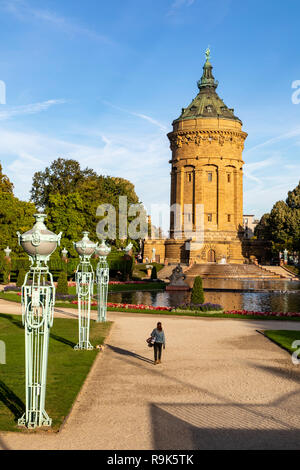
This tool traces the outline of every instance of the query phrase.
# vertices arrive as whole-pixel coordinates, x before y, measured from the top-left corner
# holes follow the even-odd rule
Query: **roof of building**
[[[234,109],[228,108],[216,92],[216,89],[219,83],[214,78],[212,71],[213,68],[210,62],[210,51],[208,47],[206,51],[206,61],[203,67],[203,74],[201,78],[197,83],[199,89],[199,93],[187,108],[182,108],[182,113],[175,121],[199,118],[216,118],[236,120],[242,123],[238,117],[234,115]]]

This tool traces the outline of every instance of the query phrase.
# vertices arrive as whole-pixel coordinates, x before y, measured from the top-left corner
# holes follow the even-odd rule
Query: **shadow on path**
[[[78,315],[75,314],[70,312],[66,312],[65,310],[62,310],[58,308],[54,308],[54,312],[57,313],[64,314],[66,316],[71,317],[77,319],[78,319]]]
[[[0,450],[11,450],[6,444],[4,440],[0,437]]]
[[[277,428],[272,424],[270,416],[267,424],[263,421],[252,422],[251,411],[246,409],[241,415],[239,408],[234,405],[229,405],[224,416],[223,405],[202,405],[198,403],[151,403],[150,408],[152,422],[154,449],[165,450],[176,449],[221,450],[279,450],[299,449],[300,430],[281,426]],[[221,413],[221,420],[218,420],[218,413]],[[245,427],[240,425],[245,421]],[[251,419],[248,424],[246,418]]]
[[[25,405],[21,399],[2,381],[0,379],[0,401],[2,401],[5,406],[14,414],[16,421],[25,411]]]
[[[107,344],[105,345],[108,347],[116,353],[121,355],[128,356],[135,358],[148,363],[153,364],[153,361],[148,358],[145,357],[127,350],[117,347]]]

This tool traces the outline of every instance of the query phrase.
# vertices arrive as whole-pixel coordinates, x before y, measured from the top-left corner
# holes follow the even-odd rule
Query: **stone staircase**
[[[195,264],[190,267],[185,273],[187,277],[188,284],[193,284],[193,281],[196,276],[201,276],[202,278],[211,279],[260,279],[258,280],[264,279],[269,280],[278,279],[282,278],[280,274],[274,273],[267,270],[260,266],[255,265],[239,264],[227,264],[225,265],[215,264]]]
[[[282,272],[277,272],[266,268],[274,268],[269,266],[259,266],[251,264],[227,264],[223,265],[214,263],[210,263],[206,264],[194,264],[191,266],[181,264],[183,271],[186,275],[188,284],[193,284],[193,281],[196,276],[200,276],[207,279],[255,279],[263,280],[261,279],[271,280],[284,278],[288,278],[288,274],[285,270],[286,276],[283,276]],[[158,273],[158,278],[162,280],[167,280],[169,276],[171,276],[173,270],[176,266],[176,264],[172,264],[163,267]]]
[[[283,267],[279,266],[262,266],[263,269],[272,273],[279,275],[283,278],[293,280],[298,280],[299,278],[294,274]]]

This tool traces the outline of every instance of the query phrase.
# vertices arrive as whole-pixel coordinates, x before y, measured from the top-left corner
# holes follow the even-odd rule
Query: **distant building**
[[[243,215],[243,220],[244,234],[244,238],[249,239],[251,239],[254,235],[254,231],[259,222],[259,220],[255,219],[255,216],[251,214],[252,215],[246,215]]]

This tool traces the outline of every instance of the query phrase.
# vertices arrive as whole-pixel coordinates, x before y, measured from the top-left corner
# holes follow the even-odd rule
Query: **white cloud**
[[[256,151],[261,148],[273,145],[287,139],[291,139],[291,138],[300,136],[300,126],[299,128],[295,128],[291,130],[290,131],[275,137],[259,144],[245,151],[244,154],[245,155],[249,154],[251,152]]]
[[[174,0],[170,7],[169,12],[168,10],[167,16],[170,16],[175,15],[178,10],[184,7],[188,7],[194,4],[195,2],[195,0]]]
[[[24,199],[28,198],[33,174],[36,171],[42,170],[58,157],[72,158],[78,160],[83,167],[89,166],[100,174],[126,178],[135,184],[136,191],[142,202],[149,208],[152,204],[169,203],[169,172],[168,155],[169,151],[167,140],[162,134],[140,135],[133,136],[102,133],[99,146],[74,144],[72,141],[56,139],[46,135],[34,133],[25,133],[2,129],[0,129],[0,157],[5,172],[15,185],[15,191],[17,196]],[[86,134],[91,136],[90,129]],[[164,224],[168,226],[168,220]]]
[[[63,17],[52,11],[41,9],[33,8],[24,0],[0,0],[0,6],[6,11],[13,15],[20,20],[25,21],[31,21],[35,20],[47,22],[48,23],[68,34],[78,34],[86,36],[93,40],[97,40],[106,43],[113,43],[108,37],[97,32],[81,24],[75,19]]]
[[[176,9],[185,6],[190,6],[196,1],[194,0],[176,0],[172,3],[171,7],[172,9]]]
[[[0,119],[1,121],[10,119],[16,116],[23,115],[35,114],[48,109],[50,107],[59,104],[63,104],[67,101],[63,99],[57,99],[55,100],[50,100],[42,102],[25,105],[21,106],[11,107],[5,106],[5,108],[0,110]]]
[[[115,109],[133,116],[139,117],[139,118],[147,121],[157,127],[164,132],[167,132],[168,128],[163,124],[149,116],[141,113],[139,113],[122,108],[107,101],[103,101],[103,103]]]
[[[263,169],[267,167],[271,167],[278,163],[278,159],[276,156],[272,156],[272,157],[256,162],[249,163],[245,165],[244,170],[244,176],[249,179],[254,181],[257,183],[261,184],[262,182],[262,178],[254,175],[255,172],[259,171],[261,176],[262,172],[262,168]]]

